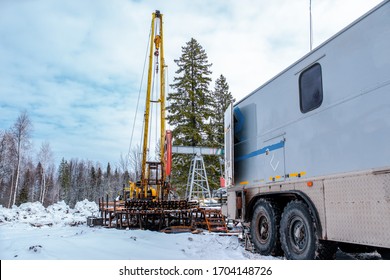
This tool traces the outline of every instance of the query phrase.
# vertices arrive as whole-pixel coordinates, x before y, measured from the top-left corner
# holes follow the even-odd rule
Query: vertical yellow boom
[[[164,159],[165,118],[165,68],[163,42],[163,16],[157,9],[152,15],[152,20],[150,38],[149,66],[148,71],[148,77],[146,98],[144,120],[143,151],[142,158],[141,187],[143,191],[142,196],[145,198],[155,197],[151,194],[156,193],[158,199],[163,199],[163,188],[165,180],[164,167],[165,166]],[[148,157],[148,145],[149,135],[151,103],[160,103],[160,161],[156,162],[147,161]],[[160,95],[158,100],[151,100],[151,95],[154,77],[153,68],[155,68],[156,73],[160,73],[160,80],[159,89]]]

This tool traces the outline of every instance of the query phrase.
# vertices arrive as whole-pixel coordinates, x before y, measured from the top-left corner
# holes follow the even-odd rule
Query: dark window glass
[[[323,98],[322,76],[321,65],[317,63],[305,70],[300,74],[299,81],[300,105],[300,109],[302,113],[306,113],[317,108],[322,104]]]

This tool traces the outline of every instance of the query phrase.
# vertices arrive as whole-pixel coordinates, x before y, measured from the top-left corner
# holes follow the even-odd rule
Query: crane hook
[[[155,46],[156,49],[158,50],[160,46],[161,42],[161,37],[160,35],[156,35],[154,40]]]

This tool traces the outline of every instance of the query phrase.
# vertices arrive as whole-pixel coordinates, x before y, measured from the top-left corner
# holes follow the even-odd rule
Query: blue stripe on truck
[[[266,150],[271,151],[276,150],[284,147],[284,145],[285,141],[283,140],[278,143],[273,144],[268,146],[266,146],[258,150],[252,152],[248,154],[242,156],[236,157],[234,161],[237,162],[243,160],[250,159],[248,158],[254,157],[259,155],[264,154],[268,151]]]

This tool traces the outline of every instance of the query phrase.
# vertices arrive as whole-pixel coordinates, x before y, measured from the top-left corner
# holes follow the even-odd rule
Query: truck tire
[[[281,246],[287,259],[302,260],[312,260],[316,258],[317,247],[319,243],[315,233],[315,228],[313,218],[308,207],[301,201],[294,200],[288,203],[284,209],[281,219],[280,226],[280,230]]]
[[[279,256],[282,252],[279,240],[279,231],[280,211],[276,204],[264,199],[260,199],[255,205],[250,227],[252,241],[256,249],[260,254],[265,255]]]

